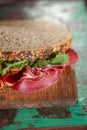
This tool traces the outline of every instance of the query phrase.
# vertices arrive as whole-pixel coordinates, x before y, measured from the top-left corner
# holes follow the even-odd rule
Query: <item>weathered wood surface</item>
[[[65,67],[60,76],[59,80],[52,86],[48,88],[40,90],[36,92],[28,93],[20,93],[16,91],[6,92],[5,93],[1,92],[0,95],[0,109],[7,109],[7,108],[9,109],[14,108],[27,107],[31,108],[32,107],[41,107],[52,106],[56,106],[61,105],[59,106],[73,105],[77,103],[77,92],[76,79],[74,69],[72,67],[68,66],[69,67]]]
[[[37,4],[34,4],[37,2],[32,2],[30,5],[27,1],[26,4],[20,2],[18,5],[12,5],[14,6],[10,8],[10,12],[9,9],[9,5],[5,8],[0,8],[0,19],[15,18],[25,18],[27,17],[35,19],[41,19],[45,20],[48,19],[53,21],[54,20],[57,22],[59,20],[67,24],[69,27],[73,35],[73,42],[72,47],[78,52],[79,56],[79,61],[75,66],[75,70],[77,79],[78,95],[78,104],[74,106],[64,107],[49,107],[34,109],[36,108],[28,109],[23,109],[1,110],[0,113],[0,129],[3,130],[8,130],[32,128],[32,129],[39,128],[45,128],[48,130],[48,127],[52,128],[59,127],[68,128],[64,126],[71,126],[70,130],[74,129],[75,130],[86,129],[87,125],[87,55],[87,12],[86,7],[83,1],[72,1],[62,1],[58,2],[57,0],[55,4],[55,0],[51,2],[49,2],[46,0],[46,2],[40,2]],[[73,126],[78,126],[78,128],[76,127],[73,128]],[[24,12],[22,14],[22,16],[20,12]],[[85,127],[80,127],[80,126],[84,126]],[[14,7],[16,7],[16,11],[15,9]],[[37,9],[38,4],[39,6]]]
[[[33,129],[35,128],[31,129],[33,128],[29,129],[20,129],[23,130],[87,130],[87,126],[67,126],[65,127],[57,127],[45,128],[37,128]]]

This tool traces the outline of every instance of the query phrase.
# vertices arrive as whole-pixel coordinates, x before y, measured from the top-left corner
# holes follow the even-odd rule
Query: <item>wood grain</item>
[[[34,107],[38,107],[53,106],[62,105],[60,106],[69,105],[73,105],[77,103],[77,92],[76,81],[74,69],[71,67],[69,66],[64,68],[58,81],[52,86],[48,88],[40,90],[36,92],[30,93],[20,93],[16,91],[12,91],[7,93],[6,92],[4,93],[0,93],[0,109],[15,108],[26,107],[30,108]]]
[[[19,129],[22,130],[87,130],[87,126],[65,126],[67,127],[63,126],[65,127],[57,127],[45,128],[37,128],[33,129],[35,128],[31,129],[33,128],[29,129]]]

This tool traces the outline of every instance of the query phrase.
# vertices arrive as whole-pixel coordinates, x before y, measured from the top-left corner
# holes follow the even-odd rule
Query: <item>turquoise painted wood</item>
[[[73,35],[73,39],[72,46],[78,53],[79,57],[79,60],[77,64],[76,62],[75,68],[77,80],[78,92],[78,104],[74,106],[65,107],[61,107],[41,108],[38,109],[34,108],[30,109],[24,108],[26,109],[10,110],[1,110],[0,113],[0,130],[11,130],[25,128],[41,128],[45,127],[62,126],[68,126],[72,125],[76,126],[81,125],[87,125],[87,12],[85,4],[83,1],[72,1],[64,2],[66,1],[60,2],[52,2],[47,1],[43,2],[39,2],[39,6],[40,5],[37,9],[37,5],[31,8],[30,8],[28,4],[25,4],[25,5],[21,7],[20,3],[19,5],[24,15],[25,14],[26,18],[30,17],[31,18],[39,20],[39,19],[55,21],[58,22],[58,20],[59,20],[67,24],[69,27]],[[8,6],[4,11],[3,7],[2,10],[1,8],[3,16],[0,14],[0,18],[4,18],[5,13],[9,8]],[[13,10],[12,8],[11,11]]]

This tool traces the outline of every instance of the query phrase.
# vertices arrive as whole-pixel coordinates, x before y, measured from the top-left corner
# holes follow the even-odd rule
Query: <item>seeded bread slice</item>
[[[49,58],[50,56],[55,54],[59,52],[65,52],[66,49],[70,47],[71,43],[72,37],[66,26],[63,24],[57,24],[49,22],[33,21],[29,21],[29,20],[27,21],[18,21],[0,22],[0,60],[29,60],[33,61],[33,60],[38,58],[42,59],[45,58]]]

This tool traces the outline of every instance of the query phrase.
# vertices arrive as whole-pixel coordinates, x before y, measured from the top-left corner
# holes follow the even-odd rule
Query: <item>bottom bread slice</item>
[[[77,100],[78,96],[77,91],[76,78],[74,69],[70,66],[68,66],[64,68],[62,72],[58,81],[53,85],[47,88],[40,90],[36,92],[28,93],[20,93],[17,91],[12,90],[7,92],[0,92],[0,109],[21,108],[27,107],[28,108],[37,107],[35,108],[39,107],[56,106],[60,106],[73,105],[77,103]]]

